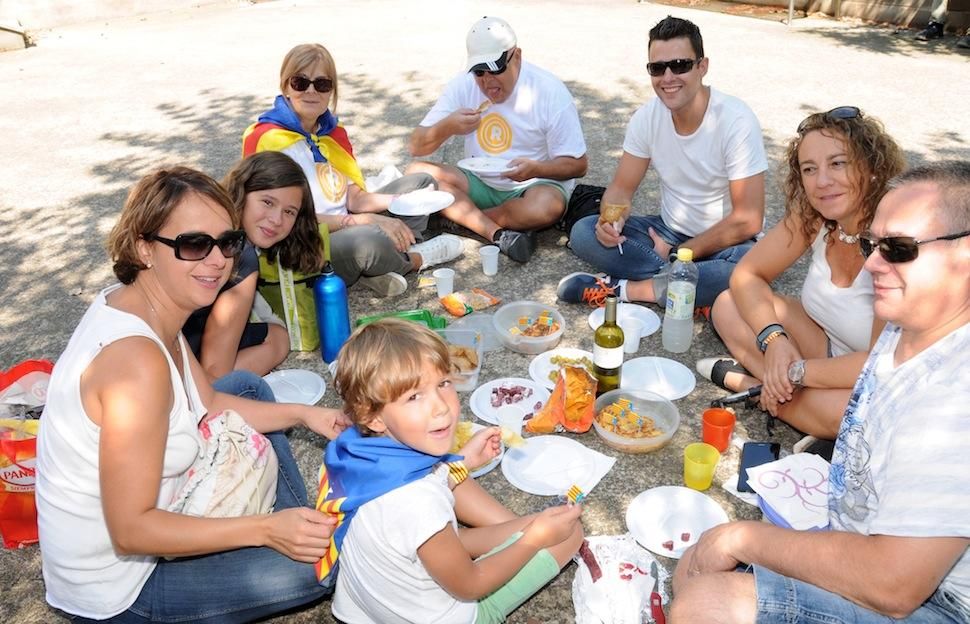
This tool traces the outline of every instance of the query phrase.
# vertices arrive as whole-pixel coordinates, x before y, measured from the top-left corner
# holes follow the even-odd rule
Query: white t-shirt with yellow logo
[[[484,114],[478,130],[464,137],[464,157],[489,156],[505,159],[524,158],[540,161],[547,161],[561,156],[582,157],[587,151],[578,114],[571,93],[561,81],[549,72],[523,61],[520,74],[510,97],[505,102],[491,105]],[[439,99],[419,125],[427,127],[432,126],[460,108],[477,109],[486,99],[471,73],[465,72],[450,81]],[[482,177],[482,181],[492,187],[501,190],[511,190],[534,183],[535,179],[519,182],[501,177]],[[558,182],[570,193],[575,184],[574,180]]]
[[[348,185],[354,184],[347,177],[328,162],[324,163],[314,162],[312,153],[304,141],[297,141],[282,151],[300,165],[309,183],[311,190],[315,212],[324,215],[343,215],[348,214],[347,205],[347,195]]]

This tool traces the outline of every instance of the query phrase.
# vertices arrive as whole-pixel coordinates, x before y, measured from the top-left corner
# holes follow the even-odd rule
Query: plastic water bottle
[[[680,248],[677,252],[677,259],[673,264],[668,275],[667,296],[662,331],[662,345],[667,352],[680,353],[687,351],[691,344],[693,333],[693,315],[698,274],[697,266],[693,262],[693,251],[687,248]]]
[[[313,288],[317,324],[320,336],[321,354],[323,360],[328,364],[335,360],[340,349],[350,334],[350,323],[346,284],[334,271],[331,265],[328,261],[324,267],[322,272],[315,282]]]

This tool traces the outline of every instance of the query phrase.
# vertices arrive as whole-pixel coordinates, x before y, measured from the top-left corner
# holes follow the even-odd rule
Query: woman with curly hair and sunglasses
[[[854,107],[840,107],[827,112],[812,114],[802,121],[788,145],[781,174],[786,200],[786,215],[747,254],[732,274],[729,291],[722,293],[714,303],[710,318],[733,358],[708,358],[698,362],[697,371],[724,389],[741,392],[762,383],[761,407],[801,431],[820,439],[834,439],[853,386],[872,343],[885,324],[873,318],[873,279],[863,268],[865,259],[860,252],[859,234],[869,227],[888,180],[903,170],[905,163],[902,149],[878,121]],[[799,298],[773,292],[770,283],[808,252],[810,256],[809,269]]]
[[[442,235],[425,242],[417,242],[427,223],[427,217],[400,219],[388,215],[387,211],[395,195],[438,185],[429,174],[410,174],[373,192],[368,191],[346,130],[336,116],[339,86],[335,63],[329,51],[320,44],[301,44],[290,50],[284,58],[280,73],[280,95],[276,97],[273,108],[260,115],[257,122],[248,128],[243,134],[243,156],[265,151],[282,151],[299,164],[309,184],[316,218],[329,229],[332,260],[336,272],[350,285],[359,281],[380,296],[391,296],[403,293],[407,286],[404,274],[456,259],[463,253],[462,240],[453,235]]]
[[[335,520],[307,507],[307,491],[283,430],[300,424],[332,440],[350,423],[339,410],[275,402],[263,393],[250,400],[215,390],[180,332],[191,311],[213,304],[232,272],[245,240],[227,194],[213,179],[186,167],[173,167],[151,173],[134,186],[107,243],[118,282],[98,294],[80,322],[53,371],[37,443],[37,511],[47,601],[79,622],[109,620],[122,622],[253,621],[306,604],[330,592],[318,583],[313,564],[327,552]],[[215,424],[241,421],[246,422],[235,429],[232,444],[246,448],[241,478],[268,478],[265,490],[245,481],[209,480],[206,475],[221,475],[240,454],[219,454]],[[238,502],[211,514],[212,505],[231,497]]]

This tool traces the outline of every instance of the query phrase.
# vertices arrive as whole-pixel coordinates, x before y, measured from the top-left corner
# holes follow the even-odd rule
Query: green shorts
[[[469,191],[468,195],[472,202],[481,210],[492,208],[497,206],[508,200],[522,196],[526,191],[537,186],[546,185],[551,186],[559,190],[563,194],[564,207],[568,202],[568,195],[564,187],[561,183],[551,180],[539,180],[527,186],[513,190],[498,190],[488,185],[472,172],[458,168],[468,180]]]
[[[559,574],[560,570],[558,563],[548,550],[542,549],[504,585],[478,602],[476,624],[499,624],[505,621],[512,612]],[[504,549],[519,539],[524,533],[518,532],[511,536],[504,542],[481,557],[487,557]]]

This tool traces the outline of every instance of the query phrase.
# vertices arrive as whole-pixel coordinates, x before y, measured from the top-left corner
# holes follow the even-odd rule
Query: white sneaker
[[[380,297],[387,297],[401,295],[407,290],[407,280],[401,275],[394,272],[390,272],[385,274],[376,276],[361,276],[357,282],[375,292]]]
[[[440,234],[433,239],[411,246],[408,252],[420,254],[423,262],[420,270],[457,259],[463,254],[464,248],[462,239],[452,234]]]

